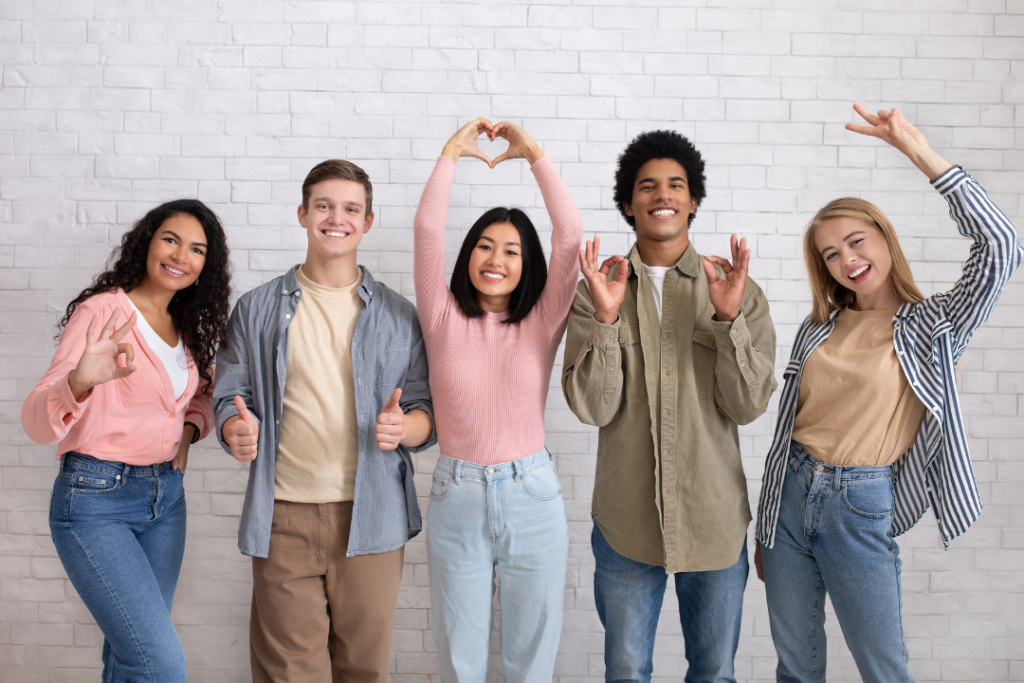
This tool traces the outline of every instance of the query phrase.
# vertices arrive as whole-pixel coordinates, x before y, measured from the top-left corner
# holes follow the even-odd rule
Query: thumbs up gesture
[[[377,446],[382,450],[392,450],[396,449],[405,435],[406,425],[405,415],[398,403],[402,393],[402,389],[396,388],[386,402],[377,418],[376,431]]]
[[[224,439],[228,444],[235,459],[242,462],[248,462],[254,460],[257,454],[259,423],[248,409],[239,395],[234,396],[234,402],[238,412],[238,416],[233,416],[226,421],[223,428]]]

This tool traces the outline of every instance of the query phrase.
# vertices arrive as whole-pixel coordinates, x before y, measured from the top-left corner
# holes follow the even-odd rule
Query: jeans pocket
[[[561,492],[559,481],[553,464],[549,462],[528,472],[522,478],[523,487],[529,495],[535,499],[543,501],[557,498]]]
[[[94,471],[78,468],[74,472],[71,478],[72,494],[81,494],[92,495],[109,493],[116,490],[120,483],[120,476],[112,473]]]
[[[892,516],[894,501],[891,479],[887,477],[879,477],[868,479],[853,479],[844,481],[842,487],[842,498],[845,505],[852,512],[863,517],[877,519]]]
[[[439,475],[437,471],[433,475],[430,496],[431,500],[440,501],[446,498],[450,493],[452,485],[452,481],[450,477],[444,474]]]

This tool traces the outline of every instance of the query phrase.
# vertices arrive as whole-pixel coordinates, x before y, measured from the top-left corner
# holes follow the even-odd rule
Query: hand
[[[921,170],[931,179],[937,178],[952,166],[931,149],[924,135],[917,130],[903,115],[899,109],[881,110],[874,116],[859,104],[854,104],[855,111],[871,125],[846,124],[846,129],[861,134],[879,138],[903,153]]]
[[[248,409],[240,396],[236,395],[233,399],[239,415],[228,418],[223,427],[223,437],[228,444],[235,459],[241,462],[248,462],[254,460],[257,456],[258,437],[259,425],[256,419]]]
[[[447,157],[456,163],[460,157],[474,157],[482,160],[493,167],[493,163],[489,156],[483,153],[477,145],[477,138],[483,134],[487,134],[489,139],[493,140],[493,126],[489,120],[481,117],[474,120],[459,129],[449,140],[443,148],[442,155]]]
[[[191,425],[185,425],[183,431],[182,437],[176,454],[171,462],[173,470],[180,470],[184,472],[187,466],[188,455],[190,447],[195,430]]]
[[[618,311],[624,300],[629,272],[629,263],[624,257],[616,255],[606,259],[598,269],[600,238],[595,236],[594,241],[586,241],[586,248],[579,251],[580,268],[588,282],[595,309],[594,317],[599,323],[614,324],[618,317]],[[607,277],[614,264],[619,264],[617,279],[609,281]]]
[[[750,250],[746,248],[746,237],[739,241],[734,233],[730,240],[732,256],[732,263],[725,259],[715,256],[706,256],[702,264],[708,280],[709,296],[718,321],[731,322],[739,315],[741,302],[744,294],[750,255]],[[713,264],[717,264],[722,268],[726,276],[725,280],[719,280]]]
[[[398,403],[402,393],[402,389],[396,388],[386,402],[377,418],[376,431],[377,446],[382,450],[395,450],[405,435],[405,415]]]
[[[68,376],[68,383],[77,401],[93,387],[108,381],[127,377],[137,369],[132,363],[134,359],[134,350],[131,344],[120,342],[136,322],[137,313],[133,312],[127,322],[120,329],[114,330],[114,323],[121,310],[116,308],[98,335],[94,338],[98,317],[94,314],[87,328],[86,345],[76,367]],[[125,354],[126,364],[123,368],[118,359],[121,354]]]
[[[761,548],[759,541],[755,541],[754,563],[757,576],[763,583],[765,581],[764,576],[763,564]]]
[[[532,165],[543,156],[543,152],[537,143],[519,126],[506,122],[500,122],[494,126],[490,136],[492,141],[499,136],[509,142],[509,148],[490,163],[491,169],[506,159],[525,158]]]

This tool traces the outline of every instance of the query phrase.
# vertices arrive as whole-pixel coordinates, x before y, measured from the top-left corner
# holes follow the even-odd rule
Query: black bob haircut
[[[656,130],[641,133],[627,146],[619,157],[615,178],[614,195],[613,199],[621,214],[630,226],[636,229],[635,217],[626,214],[623,203],[632,203],[634,183],[641,168],[645,163],[655,159],[670,159],[679,163],[686,173],[690,196],[696,200],[698,208],[706,195],[705,186],[704,162],[700,153],[688,139],[675,131],[667,130]],[[697,211],[688,217],[689,226]]]
[[[463,242],[451,277],[450,290],[463,313],[470,318],[482,317],[485,313],[477,301],[478,290],[473,286],[469,274],[470,257],[485,229],[495,223],[510,223],[519,231],[521,247],[522,269],[520,281],[512,293],[509,308],[509,316],[503,323],[518,323],[527,317],[540,297],[546,284],[547,270],[545,255],[535,228],[525,212],[515,208],[497,207],[487,211],[473,224]]]

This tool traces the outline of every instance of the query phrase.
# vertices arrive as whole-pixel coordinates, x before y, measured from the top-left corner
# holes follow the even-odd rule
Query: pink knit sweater
[[[480,318],[466,318],[447,286],[444,235],[450,192],[456,166],[450,159],[441,156],[425,188],[414,220],[415,248],[414,272],[419,317],[427,351],[436,430],[441,451],[449,457],[484,465],[507,462],[538,452],[545,443],[544,411],[555,354],[565,329],[578,278],[578,252],[582,235],[582,219],[570,195],[546,156],[531,166],[553,224],[552,249],[546,286],[532,312],[518,324],[502,324],[508,313],[486,313]]]

